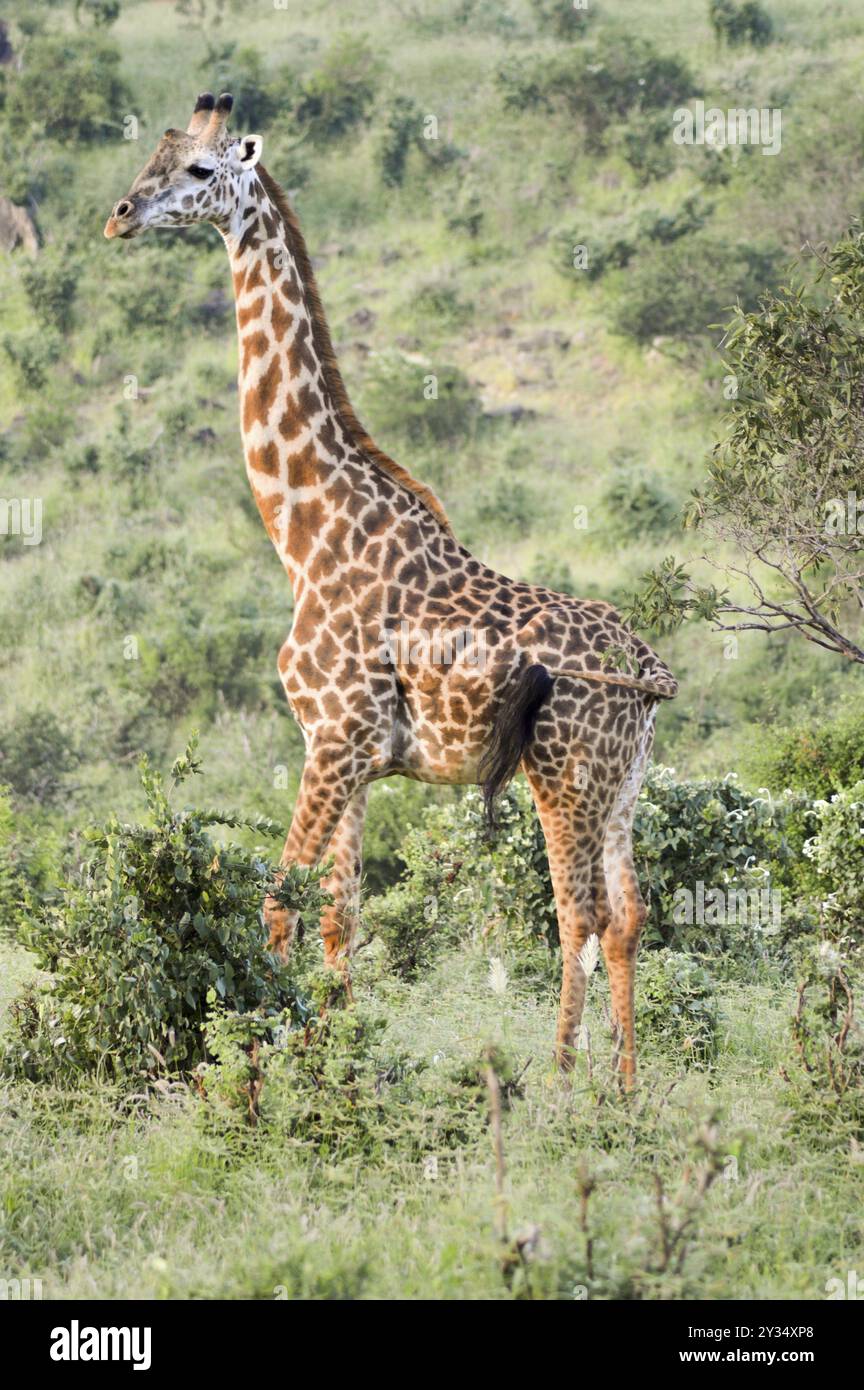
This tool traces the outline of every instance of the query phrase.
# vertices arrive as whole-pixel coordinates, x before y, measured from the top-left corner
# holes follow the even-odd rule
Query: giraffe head
[[[186,133],[172,128],[165,132],[152,155],[126,194],[116,205],[103,230],[106,238],[131,238],[152,227],[186,226],[207,220],[226,231],[242,201],[243,185],[260,158],[262,141],[258,134],[233,139],[227,132],[227,120],[234,98],[225,92],[216,99],[211,93],[200,95]]]

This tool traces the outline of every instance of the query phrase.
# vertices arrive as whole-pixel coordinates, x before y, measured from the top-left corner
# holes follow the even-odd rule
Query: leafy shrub
[[[305,80],[295,110],[295,119],[308,130],[314,143],[324,144],[339,138],[365,118],[376,96],[381,69],[381,64],[368,40],[361,36],[343,34],[333,42],[320,67]]]
[[[669,769],[650,768],[634,822],[634,853],[649,912],[645,933],[645,944],[710,955],[728,972],[748,970],[786,942],[773,917],[774,900],[763,896],[799,856],[803,832],[796,821],[787,834],[797,799],[750,796],[732,778],[680,783]],[[527,784],[518,778],[500,801],[498,834],[491,841],[486,832],[480,793],[472,788],[455,804],[427,812],[422,825],[409,833],[401,851],[408,867],[402,883],[367,906],[366,920],[379,923],[393,969],[409,977],[431,962],[443,941],[479,931],[512,954],[514,969],[545,981],[557,974],[557,923],[544,839]],[[703,913],[682,911],[681,888],[689,890],[694,908],[702,896],[709,908]],[[711,912],[712,890],[723,894],[724,912]],[[747,898],[729,898],[733,889]]]
[[[748,43],[758,47],[766,46],[773,38],[773,20],[758,0],[743,0],[742,4],[732,0],[709,0],[709,18],[717,39],[735,47]]]
[[[270,694],[260,673],[260,658],[269,650],[267,631],[253,602],[226,603],[215,618],[211,608],[189,602],[186,607],[176,606],[149,641],[141,641],[138,661],[124,662],[121,680],[156,712],[168,718],[177,718],[191,711],[211,719],[222,702],[232,708],[251,707],[263,704]]]
[[[601,278],[607,271],[626,267],[636,254],[637,248],[634,240],[620,223],[596,229],[580,227],[559,229],[552,239],[554,263],[558,269],[579,282],[583,276],[590,282]]]
[[[733,246],[705,232],[677,239],[672,246],[658,244],[647,247],[629,266],[612,311],[612,326],[620,333],[644,343],[659,335],[699,337],[725,316],[736,300],[745,309],[755,307],[760,295],[777,285],[778,251],[774,246],[740,242]]]
[[[401,851],[407,827],[417,823],[424,811],[440,799],[441,789],[422,783],[402,778],[383,780],[372,787],[364,830],[363,853],[363,891],[368,894],[383,893],[399,879],[405,866]]]
[[[0,939],[14,939],[20,919],[24,887],[15,859],[14,844],[14,819],[7,789],[0,785]]]
[[[3,335],[2,346],[7,356],[12,363],[25,390],[39,393],[45,387],[53,367],[61,355],[62,342],[56,332],[33,328]]]
[[[64,777],[78,765],[79,755],[72,739],[52,712],[45,710],[32,710],[19,716],[4,730],[0,746],[0,776],[22,800],[46,806],[56,801],[64,790]]]
[[[53,892],[61,864],[62,851],[55,834],[31,815],[13,807],[9,788],[0,785],[0,940],[18,941],[21,931],[38,907],[48,901]]]
[[[577,8],[571,0],[531,0],[538,27],[561,39],[578,39],[584,36],[590,23],[596,16],[596,5],[592,3],[591,7]]]
[[[108,28],[116,21],[119,16],[121,8],[120,0],[74,0],[74,14],[77,22],[81,22],[85,16],[96,28]]]
[[[754,891],[754,868],[770,866],[769,889],[801,852],[800,827],[791,815],[801,807],[798,799],[752,795],[741,789],[733,773],[722,779],[678,781],[670,769],[650,767],[637,808],[634,826],[634,848],[637,867],[648,891],[649,917],[646,927],[646,941],[710,954],[714,959],[746,950],[735,922],[678,923],[678,893],[682,886],[695,894],[699,883],[710,889]],[[745,936],[757,952],[766,928],[760,917],[757,924],[748,924]]]
[[[411,98],[398,95],[391,104],[377,154],[377,158],[383,183],[389,187],[400,187],[404,179],[408,156],[419,136],[421,125],[421,115],[419,109]]]
[[[477,520],[483,527],[494,527],[497,532],[509,532],[527,536],[537,515],[537,504],[534,495],[524,483],[507,478],[498,478],[492,489],[484,494],[476,509]]]
[[[664,948],[641,954],[636,976],[636,1015],[640,1041],[670,1054],[687,1065],[704,1065],[714,1059],[717,1047],[718,1014],[714,981],[709,972],[688,954]]]
[[[795,1010],[791,1023],[792,1054],[781,1072],[787,1084],[792,1116],[791,1131],[797,1138],[805,1128],[810,1139],[825,1147],[847,1151],[864,1139],[864,1033],[856,1017],[852,979],[848,965],[833,945],[824,942],[812,949],[803,962]]]
[[[23,271],[22,278],[27,296],[37,321],[45,328],[53,328],[63,334],[68,333],[73,324],[73,308],[78,286],[80,267],[74,258],[63,248],[45,249],[39,257],[28,264]]]
[[[213,91],[230,91],[233,97],[232,122],[235,129],[249,131],[265,128],[281,108],[280,96],[265,76],[263,60],[258,50],[250,46],[238,48],[231,44],[214,68]]]
[[[668,175],[674,166],[675,152],[668,135],[669,127],[668,117],[665,113],[647,114],[640,112],[620,124],[616,131],[616,143],[625,161],[633,172],[639,185],[643,186]]]
[[[608,127],[635,111],[646,112],[680,104],[693,85],[689,70],[679,59],[660,54],[647,40],[624,34],[602,34],[598,39],[554,55],[518,60],[502,69],[498,78],[506,106],[522,109],[526,107],[561,113],[581,125],[588,143],[594,149],[602,147]]]
[[[586,276],[589,281],[600,278],[607,271],[626,268],[639,251],[657,244],[667,245],[703,227],[711,209],[700,205],[697,198],[691,196],[684,199],[680,207],[672,213],[661,213],[653,209],[646,209],[635,222],[616,219],[596,227],[565,229],[558,232],[553,241],[557,266],[569,274],[575,270],[574,253],[576,246],[586,246],[588,262],[577,270],[577,277]]]
[[[615,462],[612,479],[602,493],[602,502],[609,515],[612,528],[618,537],[643,537],[665,532],[674,520],[677,509],[675,501],[666,490],[658,477],[628,457],[619,457]]]
[[[481,932],[491,941],[502,933],[514,952],[515,970],[547,976],[554,967],[557,928],[544,842],[526,783],[516,782],[499,802],[499,833],[493,841],[487,836],[481,796],[473,787],[457,803],[427,812],[421,826],[409,832],[400,850],[407,867],[404,881],[367,905],[365,919],[385,943],[387,959],[394,972],[409,979],[432,962],[443,946],[466,934]]]
[[[345,1157],[350,1153],[371,1156],[381,1149],[384,1130],[381,1120],[385,1103],[375,1046],[385,1023],[351,1007],[330,1007],[320,1016],[308,1015],[300,1028],[291,1026],[291,1018],[264,1019],[259,1015],[213,1014],[205,1029],[208,1045],[216,1061],[202,1069],[201,1082],[206,1097],[237,1117],[262,1118],[277,1127],[293,1144],[318,1157]]]
[[[412,98],[399,94],[391,103],[375,156],[383,183],[389,187],[400,187],[405,179],[408,160],[413,149],[422,156],[427,168],[446,168],[460,157],[460,151],[448,141],[425,138],[423,112]]]
[[[112,318],[117,322],[120,337],[124,340],[148,328],[187,331],[196,306],[194,279],[197,259],[193,248],[176,242],[171,258],[166,258],[157,244],[142,242],[130,254],[111,258],[104,272],[109,277]]]
[[[748,773],[759,782],[778,792],[788,787],[823,799],[864,778],[864,708],[858,701],[852,701],[829,721],[807,721],[785,729],[773,729],[771,740],[759,739],[750,750],[748,757]]]
[[[804,851],[814,867],[817,877],[817,886],[823,896],[822,908],[826,927],[832,934],[850,937],[859,944],[864,944],[864,779],[851,787],[837,793],[828,801],[815,801],[816,835],[804,844]]]
[[[259,916],[260,901],[272,883],[272,872],[260,857],[213,841],[206,828],[218,822],[278,835],[279,828],[262,819],[247,821],[224,812],[172,808],[160,777],[143,762],[140,775],[152,823],[127,825],[114,820],[88,836],[94,852],[75,879],[65,884],[61,902],[36,915],[22,937],[49,978],[13,1004],[13,1027],[5,1051],[5,1069],[34,1078],[75,1075],[101,1068],[120,1078],[164,1068],[187,1069],[206,1057],[202,1028],[208,1010],[218,1002],[238,1013],[263,1009],[277,1013],[300,1007],[292,976],[266,952]],[[275,892],[285,904],[315,913],[323,901],[317,874],[292,868]],[[172,789],[198,769],[193,742],[172,769]]]
[[[128,91],[119,73],[121,54],[116,45],[102,36],[91,33],[80,35],[54,33],[35,36],[27,45],[21,70],[11,68],[6,78],[5,119],[8,131],[17,131],[22,136],[48,137],[67,143],[107,138],[117,130],[130,102]]]
[[[450,284],[436,279],[421,285],[413,296],[412,307],[413,313],[424,318],[430,317],[450,326],[457,326],[473,316],[474,308],[473,302],[462,299],[456,289]]]
[[[526,577],[527,582],[550,590],[554,592],[572,597],[576,595],[576,585],[569,562],[545,555],[541,552],[535,559]]]
[[[373,356],[363,389],[363,407],[375,432],[384,437],[388,435],[401,436],[417,444],[453,441],[468,434],[480,415],[480,404],[466,376],[456,366],[416,362],[395,350]]]
[[[698,198],[692,195],[685,198],[678,209],[671,213],[662,213],[650,208],[644,211],[637,220],[638,238],[640,242],[654,242],[666,245],[676,241],[681,237],[700,230],[704,225],[713,208],[701,204]]]

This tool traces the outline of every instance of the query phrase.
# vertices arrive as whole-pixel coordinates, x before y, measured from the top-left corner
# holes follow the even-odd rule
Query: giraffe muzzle
[[[104,236],[108,239],[120,238],[127,239],[137,234],[140,229],[139,224],[130,220],[135,216],[136,210],[135,205],[128,199],[122,199],[115,207],[104,228]]]

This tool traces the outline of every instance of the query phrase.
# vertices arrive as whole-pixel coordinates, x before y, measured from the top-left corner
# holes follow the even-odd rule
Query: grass
[[[412,985],[379,979],[373,953],[359,968],[358,1006],[388,1017],[379,1056],[400,1056],[411,1080],[380,1144],[317,1155],[271,1117],[251,1131],[211,1124],[202,1102],[186,1089],[129,1102],[104,1081],[74,1092],[33,1086],[7,1087],[2,1107],[4,1215],[1,1262],[9,1277],[41,1277],[46,1298],[243,1298],[480,1299],[593,1297],[819,1299],[827,1280],[855,1265],[863,1170],[848,1153],[812,1150],[790,1131],[778,1067],[787,1051],[791,988],[777,983],[722,988],[723,1034],[715,1070],[685,1073],[680,1057],[644,1056],[639,1094],[628,1104],[606,1082],[608,1057],[598,991],[589,1009],[596,1072],[591,1086],[581,1064],[567,1089],[550,1069],[554,1001],[508,985],[503,994],[490,990],[486,956],[469,947],[445,958],[432,975]],[[505,1278],[496,1230],[493,1144],[482,1113],[464,1143],[422,1149],[436,1088],[455,1066],[495,1043],[524,1065],[523,1094],[504,1115],[507,1241],[527,1238],[529,1252]],[[693,1212],[681,1268],[662,1269],[656,1179],[662,1181],[670,1228]],[[703,1157],[699,1136],[714,1123],[720,1176],[700,1202],[691,1194]],[[3,961],[21,977],[27,964],[14,954]],[[582,1212],[585,1186],[591,1183],[586,1227]]]

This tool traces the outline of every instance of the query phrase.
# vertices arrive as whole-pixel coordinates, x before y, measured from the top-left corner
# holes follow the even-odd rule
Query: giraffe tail
[[[490,738],[479,764],[478,775],[483,792],[486,823],[490,831],[496,829],[495,801],[516,773],[533,733],[535,721],[540,708],[554,685],[554,678],[543,664],[532,664],[523,669],[505,694],[496,716]]]

